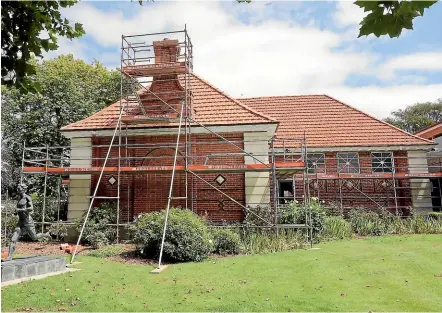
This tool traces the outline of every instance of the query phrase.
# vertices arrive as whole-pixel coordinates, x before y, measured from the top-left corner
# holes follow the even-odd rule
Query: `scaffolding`
[[[93,188],[84,222],[76,246],[80,243],[91,209],[102,200],[116,201],[117,215],[116,228],[118,241],[120,237],[120,227],[130,225],[137,213],[134,206],[137,175],[169,175],[167,199],[165,203],[166,217],[163,233],[163,244],[166,233],[169,209],[174,204],[201,213],[198,203],[201,197],[198,191],[203,186],[221,195],[218,205],[221,209],[227,205],[240,207],[245,214],[256,215],[252,207],[267,205],[271,208],[273,217],[269,220],[256,216],[264,225],[260,227],[273,228],[278,233],[280,229],[291,228],[305,229],[307,240],[313,244],[313,228],[310,199],[314,196],[319,199],[325,199],[321,185],[334,182],[334,199],[343,215],[350,196],[346,190],[351,189],[353,198],[356,194],[384,210],[399,210],[410,205],[402,200],[411,198],[404,191],[410,192],[414,188],[403,183],[412,179],[434,179],[439,182],[439,196],[442,171],[420,171],[422,165],[415,169],[410,167],[408,156],[394,156],[390,172],[374,173],[366,167],[359,166],[358,172],[348,171],[343,167],[329,174],[325,163],[311,159],[314,154],[308,152],[306,135],[301,138],[281,138],[275,137],[252,140],[247,140],[216,131],[211,127],[199,122],[195,112],[192,88],[193,54],[193,45],[186,29],[172,32],[121,36],[121,92],[118,115],[111,136],[97,138],[89,145],[76,145],[75,149],[86,149],[92,153],[84,166],[85,156],[73,153],[73,146],[45,147],[23,147],[22,174],[44,175],[45,188],[41,228],[50,223],[45,222],[46,188],[48,176],[57,175],[59,187],[69,183],[66,175],[90,175]],[[240,199],[223,188],[223,175],[243,175],[253,173],[268,173],[267,184],[254,186],[264,190],[268,197],[256,203],[246,201],[246,196]],[[281,224],[281,208],[294,199],[306,208],[305,224]],[[168,126],[172,140],[164,142],[152,140],[137,141],[131,133],[133,129],[151,128]],[[360,180],[389,181],[387,186],[391,192],[386,203],[374,198],[361,187]],[[251,153],[244,147],[248,144],[258,144],[269,148],[260,153]],[[105,184],[114,191],[112,195],[100,194],[100,188]],[[217,180],[207,180],[207,174],[218,173]],[[206,152],[202,147],[207,145],[217,148]],[[289,191],[280,184],[290,181]],[[158,266],[162,263],[162,244]],[[180,39],[164,40],[169,35]],[[70,259],[73,263],[77,249]],[[236,188],[244,190],[245,185]],[[408,163],[401,162],[405,157]]]

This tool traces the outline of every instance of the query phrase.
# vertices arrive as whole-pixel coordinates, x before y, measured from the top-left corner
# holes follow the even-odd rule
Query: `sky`
[[[95,59],[111,68],[117,68],[120,63],[121,35],[181,30],[186,26],[194,47],[194,72],[220,89],[233,97],[282,96],[287,95],[326,94],[379,118],[387,117],[391,112],[418,102],[433,101],[442,97],[442,2],[437,3],[414,21],[414,30],[403,32],[400,38],[370,36],[358,38],[359,23],[366,13],[350,1],[304,1],[253,1],[249,3],[202,1],[193,2],[187,1],[174,2],[157,1],[141,5],[136,1],[98,1],[94,2],[83,1],[61,12],[71,21],[82,23],[87,35],[75,40],[59,39],[59,50],[46,56],[50,58],[62,54],[72,53],[75,57],[91,62]]]

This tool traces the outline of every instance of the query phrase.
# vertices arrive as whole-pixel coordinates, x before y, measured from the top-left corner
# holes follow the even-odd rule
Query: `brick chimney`
[[[153,44],[154,49],[155,61],[156,64],[165,63],[177,62],[178,61],[178,57],[180,53],[179,41],[177,40],[171,40],[167,38],[166,38],[161,41],[154,41]]]
[[[154,75],[150,89],[154,93],[165,102],[179,111],[182,100],[184,97],[184,90],[179,82],[177,74],[173,73]],[[180,52],[179,41],[166,38],[160,41],[154,41],[153,44],[155,59],[155,64],[174,65],[170,63],[178,62],[179,54]],[[142,97],[142,102],[148,115],[165,115],[174,118],[178,115],[169,107],[157,98],[154,96],[148,94]]]

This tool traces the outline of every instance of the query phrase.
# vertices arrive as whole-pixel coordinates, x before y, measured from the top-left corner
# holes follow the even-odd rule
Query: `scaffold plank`
[[[212,173],[225,172],[245,172],[250,171],[255,172],[264,171],[270,171],[272,164],[267,165],[263,164],[240,164],[236,165],[189,165],[188,170],[196,172]],[[63,167],[65,168],[57,167],[55,168],[47,168],[48,174],[58,174],[62,173],[67,174],[92,174],[101,172],[102,167]],[[172,172],[174,166],[142,166],[138,167],[121,167],[120,171],[125,173],[138,172],[157,173]],[[304,162],[285,162],[283,163],[276,163],[276,169],[279,170],[296,172],[304,169]],[[46,167],[24,167],[24,173],[46,173]],[[118,171],[118,167],[104,167],[104,173],[114,173]],[[186,167],[182,165],[176,165],[176,172],[184,172]]]
[[[131,65],[123,66],[123,72],[135,77],[143,77],[159,75],[172,74],[181,74],[186,72],[185,66],[185,62],[174,62],[170,63],[151,64],[139,65]]]
[[[336,179],[383,179],[394,178],[398,179],[411,178],[429,178],[442,177],[442,172],[424,172],[420,173],[395,173],[394,175],[391,173],[356,173],[352,174],[348,173],[334,174],[315,174],[309,175],[310,179],[314,180],[319,179],[319,180]],[[298,176],[298,178],[302,178],[302,176]]]

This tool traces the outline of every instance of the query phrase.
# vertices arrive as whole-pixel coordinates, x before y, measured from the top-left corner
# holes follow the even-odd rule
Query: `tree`
[[[8,164],[11,171],[21,167],[21,161],[24,141],[27,146],[65,146],[69,144],[68,139],[62,136],[60,132],[61,127],[89,116],[109,104],[120,98],[120,72],[116,70],[110,71],[99,63],[88,64],[83,61],[74,59],[72,54],[43,62],[39,65],[33,60],[36,71],[30,78],[41,86],[41,93],[23,93],[17,88],[13,86],[8,87],[2,86],[2,114],[1,118],[2,136],[2,157]],[[11,187],[17,184],[18,179],[16,175]],[[2,190],[7,187],[2,180]]]
[[[427,127],[436,123],[442,122],[442,98],[441,98],[434,102],[417,103],[413,105],[407,107],[403,110],[395,111],[391,113],[391,117],[386,118],[385,121],[406,131],[410,133],[415,133]]]
[[[413,29],[413,19],[419,16],[423,16],[425,10],[437,2],[438,1],[356,1],[355,4],[364,9],[364,12],[370,12],[361,22],[360,32],[358,38],[365,35],[373,34],[378,37],[388,34],[391,38],[395,37],[399,37],[403,29]]]
[[[61,16],[60,9],[73,6],[77,1],[75,0],[63,1],[1,1],[1,46],[2,50],[1,63],[2,84],[14,85],[21,88],[24,91],[29,90],[33,91],[41,89],[29,76],[35,74],[36,67],[35,62],[30,62],[34,57],[41,58],[43,50],[47,52],[58,48],[57,43],[57,37],[65,37],[69,39],[73,39],[81,36],[85,33],[81,24],[75,23],[72,27],[69,21]]]

